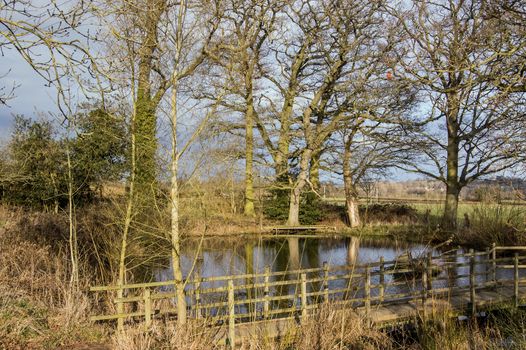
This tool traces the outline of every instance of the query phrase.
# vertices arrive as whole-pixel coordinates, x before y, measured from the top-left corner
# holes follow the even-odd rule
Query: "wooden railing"
[[[233,340],[235,324],[277,318],[303,317],[324,303],[362,309],[367,318],[373,307],[412,301],[424,302],[429,298],[441,298],[469,291],[470,312],[476,314],[477,291],[486,287],[508,286],[513,289],[513,304],[519,305],[519,285],[526,281],[520,278],[520,269],[526,269],[526,247],[493,247],[482,251],[460,254],[456,252],[434,256],[430,254],[410,260],[402,265],[400,260],[384,261],[383,257],[379,261],[363,265],[334,266],[324,263],[321,267],[288,271],[273,271],[268,267],[261,273],[201,278],[195,275],[185,281],[186,289],[187,312],[189,317],[206,319],[209,325],[229,325],[229,340]],[[146,327],[150,327],[153,317],[177,317],[175,303],[174,280],[146,283],[138,283],[119,286],[104,286],[92,287],[91,291],[102,297],[110,305],[101,314],[90,317],[92,321],[123,320],[143,321]],[[122,298],[115,298],[117,290],[123,290]],[[123,313],[113,312],[120,309],[128,310]]]

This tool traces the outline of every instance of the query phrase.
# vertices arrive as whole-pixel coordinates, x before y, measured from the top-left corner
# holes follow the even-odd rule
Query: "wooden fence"
[[[187,312],[189,317],[205,319],[210,325],[228,325],[229,340],[234,342],[236,324],[278,318],[301,318],[324,303],[329,303],[362,310],[367,318],[373,307],[419,300],[424,302],[429,298],[442,298],[469,291],[470,312],[475,314],[477,291],[488,287],[507,286],[513,289],[513,304],[519,305],[519,285],[526,281],[519,275],[526,270],[526,247],[498,247],[494,246],[483,251],[471,251],[461,254],[457,252],[435,256],[430,254],[405,261],[398,260],[386,261],[382,258],[378,261],[363,265],[341,266],[331,266],[325,262],[322,267],[287,271],[273,271],[268,267],[261,273],[202,278],[195,275],[185,281],[186,287]],[[118,324],[122,327],[125,319],[131,322],[143,321],[147,328],[155,317],[176,317],[174,281],[160,281],[158,282],[129,284],[120,286],[99,286],[90,288],[100,305],[106,305],[100,314],[91,317],[91,321],[119,320]],[[117,290],[122,290],[122,298],[115,298]],[[115,312],[122,309],[127,310],[123,313]]]

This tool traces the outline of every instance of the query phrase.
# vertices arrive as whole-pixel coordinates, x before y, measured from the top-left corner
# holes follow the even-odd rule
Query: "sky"
[[[14,98],[8,101],[8,106],[0,105],[0,139],[4,140],[10,135],[13,115],[22,114],[28,117],[36,117],[38,112],[57,112],[54,96],[54,87],[46,87],[44,79],[37,75],[24,60],[15,52],[11,50],[4,50],[3,55],[0,56],[0,76],[2,76],[0,86],[5,87],[8,91],[13,85],[17,86],[14,93]]]

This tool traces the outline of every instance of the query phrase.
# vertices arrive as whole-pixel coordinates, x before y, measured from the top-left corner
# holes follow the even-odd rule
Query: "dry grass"
[[[211,329],[207,327],[201,322],[195,320],[191,320],[185,327],[177,326],[174,321],[166,322],[160,321],[156,323],[147,331],[140,325],[129,327],[122,333],[115,333],[111,338],[113,349],[118,350],[133,350],[154,349],[162,350],[167,349],[182,350],[186,349],[191,350],[203,350],[222,349],[225,347],[217,344],[217,330]]]
[[[491,313],[485,318],[459,320],[451,309],[439,300],[434,305],[433,311],[425,317],[421,314],[417,315],[417,321],[413,328],[402,330],[400,340],[396,345],[396,349],[427,350],[463,350],[522,349],[526,349],[526,341],[524,329],[526,313],[520,310],[506,310],[495,313]]]
[[[526,207],[522,206],[517,206],[493,204],[480,204],[473,207],[471,212],[466,214],[468,218],[469,222],[465,224],[463,228],[459,230],[458,237],[461,243],[479,246],[488,246],[495,242],[501,245],[522,245],[526,244]]]
[[[383,349],[393,349],[392,343],[385,333],[376,329],[368,327],[364,321],[351,311],[337,311],[327,307],[295,327],[290,328],[287,332],[277,337],[269,337],[264,331],[255,333],[252,337],[245,339],[239,339],[240,343],[235,347],[241,350],[291,350],[295,349],[308,350],[337,350],[360,349],[364,350]],[[198,350],[219,349],[225,349],[224,345],[218,345],[218,334],[224,334],[225,328],[209,328],[197,321],[192,321],[185,327],[178,327],[172,322],[168,323],[158,322],[146,333],[141,326],[128,328],[123,334],[116,333],[112,338],[114,348],[118,350],[128,350],[151,349],[159,350],[178,349]]]
[[[336,349],[361,349],[365,350],[382,349],[392,349],[393,345],[391,341],[385,333],[375,328],[368,326],[364,319],[360,317],[351,310],[341,310],[333,309],[330,305],[323,308],[316,314],[304,321],[294,334],[288,338],[276,339],[273,348],[276,349],[329,350]]]
[[[103,330],[90,324],[88,320],[90,304],[86,294],[74,291],[69,284],[68,264],[65,249],[61,251],[53,251],[50,247],[25,239],[23,233],[15,231],[17,219],[15,214],[8,219],[5,227],[0,230],[0,298],[0,349],[52,349],[80,341],[92,342],[100,340],[103,335]],[[83,279],[80,290],[86,290],[87,280]]]

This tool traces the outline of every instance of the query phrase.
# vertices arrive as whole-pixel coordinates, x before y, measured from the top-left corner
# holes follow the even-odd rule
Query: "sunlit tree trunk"
[[[355,185],[353,180],[351,168],[351,152],[350,148],[352,143],[353,136],[349,136],[348,140],[345,143],[344,155],[343,160],[343,173],[345,194],[346,212],[350,227],[353,228],[360,226],[361,222],[359,212],[358,200],[358,196]]]
[[[71,265],[71,279],[70,281],[73,288],[76,292],[78,290],[79,274],[78,247],[76,225],[76,220],[74,200],[73,187],[74,186],[73,182],[72,167],[69,143],[66,148],[67,163],[68,169],[68,210],[69,232],[69,240]]]
[[[292,188],[290,197],[289,206],[289,211],[287,223],[288,226],[297,226],[300,224],[299,220],[300,200],[303,189],[307,183],[310,162],[312,151],[307,148],[302,153],[300,165],[300,173],[296,182],[295,186]]]
[[[184,290],[184,284],[181,266],[180,236],[179,225],[179,199],[178,176],[178,166],[179,156],[177,144],[177,135],[178,113],[177,107],[178,83],[178,68],[181,55],[183,41],[183,23],[186,11],[187,2],[183,0],[180,4],[177,21],[175,61],[174,69],[172,75],[171,112],[171,131],[172,145],[171,168],[171,188],[170,193],[171,215],[171,249],[173,274],[176,292],[177,308],[177,322],[181,325],[186,323],[187,314],[186,313],[186,300]]]
[[[320,176],[319,172],[320,164],[320,160],[321,156],[319,152],[315,153],[317,154],[314,154],[311,160],[310,171],[309,179],[311,184],[314,191],[318,191],[320,187]]]
[[[254,125],[254,105],[252,83],[252,67],[251,65],[247,68],[247,72],[245,78],[247,93],[246,99],[247,107],[245,115],[245,197],[244,214],[251,217],[255,217],[254,200],[253,173],[254,139],[253,131]]]
[[[119,269],[117,285],[121,286],[125,284],[126,272],[126,258],[129,232],[133,218],[135,195],[135,184],[136,164],[135,119],[135,108],[132,113],[131,124],[131,130],[130,134],[131,138],[130,143],[130,177],[128,181],[129,188],[127,192],[126,208],[123,231],[121,239],[121,244],[119,258]],[[124,329],[124,318],[119,318],[117,322],[118,330],[122,332]],[[117,303],[117,312],[120,314],[124,313],[124,303]],[[117,289],[117,298],[123,298],[123,289]]]

